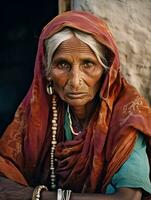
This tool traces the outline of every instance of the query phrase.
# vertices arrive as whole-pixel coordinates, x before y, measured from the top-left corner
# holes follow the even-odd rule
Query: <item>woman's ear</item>
[[[51,72],[47,73],[46,71],[46,79],[49,83],[52,79]]]

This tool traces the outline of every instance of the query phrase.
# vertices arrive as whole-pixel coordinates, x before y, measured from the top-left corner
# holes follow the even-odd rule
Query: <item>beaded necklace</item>
[[[51,183],[51,188],[52,190],[56,189],[56,177],[55,173],[54,160],[54,154],[57,142],[56,137],[57,132],[57,128],[58,124],[57,126],[58,115],[56,105],[57,105],[56,101],[56,97],[54,94],[52,97],[52,113],[53,111],[52,116],[52,128],[51,126],[52,131],[51,146],[50,161],[50,169],[51,175],[50,173]]]
[[[57,132],[57,126],[58,128],[57,122],[58,118],[58,114],[56,106],[57,106],[56,99],[56,95],[53,95],[52,98],[52,127],[51,126],[52,132],[51,144],[50,161],[50,171],[51,185],[51,189],[54,190],[56,189],[56,182],[55,167],[54,163],[55,157],[54,155],[56,146],[57,144],[56,136]],[[71,116],[69,109],[69,104],[67,107],[67,112],[69,120],[69,125],[71,132],[75,135],[77,135],[81,132],[76,132],[73,130]]]
[[[78,134],[82,131],[76,132],[74,131],[73,128],[71,117],[71,115],[69,109],[69,104],[67,107],[67,112],[69,120],[69,124],[71,132],[74,134],[72,135],[77,135],[75,136],[80,135]]]

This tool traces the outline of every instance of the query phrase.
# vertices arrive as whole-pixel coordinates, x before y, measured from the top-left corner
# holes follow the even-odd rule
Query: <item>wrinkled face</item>
[[[87,44],[84,43],[75,37],[73,37],[65,41],[59,46],[54,54],[52,61],[51,72],[50,72],[52,80],[54,84],[54,88],[62,100],[69,104],[71,106],[84,106],[94,98],[96,94],[100,87],[100,79],[103,72],[103,68],[97,59],[94,53]]]

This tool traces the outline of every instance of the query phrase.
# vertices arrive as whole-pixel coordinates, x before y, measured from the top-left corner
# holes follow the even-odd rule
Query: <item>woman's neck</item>
[[[98,97],[97,99],[95,98],[94,100],[90,102],[86,105],[82,106],[71,107],[71,112],[73,123],[74,124],[79,123],[79,126],[80,124],[83,128],[86,127],[91,117],[95,110],[98,103]]]
[[[72,106],[71,108],[73,115],[74,115],[80,120],[86,119],[85,118],[86,114],[86,110],[85,106],[78,106],[73,108]]]

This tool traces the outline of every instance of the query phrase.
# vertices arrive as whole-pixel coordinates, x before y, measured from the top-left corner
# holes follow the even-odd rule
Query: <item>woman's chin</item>
[[[92,100],[86,99],[78,98],[80,99],[77,98],[75,99],[65,99],[64,101],[68,104],[73,107],[77,107],[84,106],[89,102]]]

